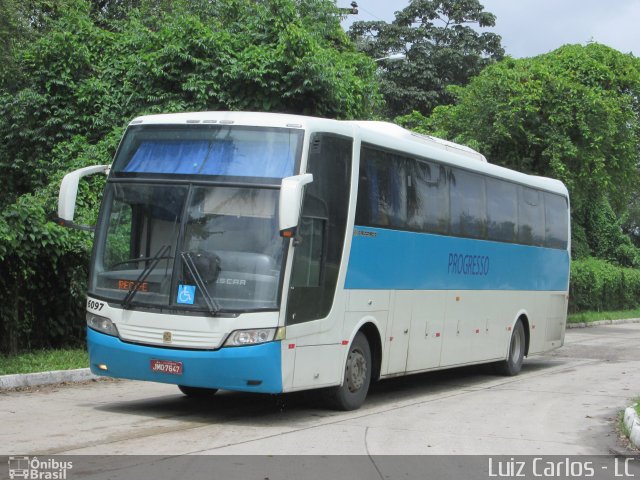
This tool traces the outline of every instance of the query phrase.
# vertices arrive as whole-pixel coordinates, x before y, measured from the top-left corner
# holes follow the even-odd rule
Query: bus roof
[[[466,146],[431,136],[418,134],[392,123],[377,121],[344,121],[299,115],[257,112],[239,112],[218,111],[214,112],[192,112],[141,116],[131,120],[130,125],[190,124],[225,125],[235,125],[286,128],[298,128],[311,131],[326,131],[345,135],[356,136],[356,131],[363,142],[429,159],[515,182],[568,196],[568,192],[564,184],[559,180],[527,174],[489,163],[484,155]]]

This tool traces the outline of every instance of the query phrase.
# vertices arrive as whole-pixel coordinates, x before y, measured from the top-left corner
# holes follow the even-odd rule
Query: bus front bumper
[[[229,347],[213,351],[172,349],[127,343],[116,337],[107,335],[88,328],[87,339],[91,372],[96,375],[207,388],[266,393],[282,393],[281,356],[281,342],[275,341],[253,346]],[[153,371],[151,365],[153,360],[181,362],[183,371],[180,375]]]

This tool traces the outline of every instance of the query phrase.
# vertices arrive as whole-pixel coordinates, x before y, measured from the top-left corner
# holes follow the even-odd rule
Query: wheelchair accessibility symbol
[[[190,285],[178,285],[178,292],[176,302],[179,304],[194,304],[196,290],[196,286]]]

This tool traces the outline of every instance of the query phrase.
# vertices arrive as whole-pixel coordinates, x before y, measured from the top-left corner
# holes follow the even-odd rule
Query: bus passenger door
[[[296,353],[294,361],[293,389],[324,386],[339,383],[343,365],[342,326],[344,320],[345,296],[338,281],[346,234],[350,191],[353,139],[326,133],[314,133],[310,139],[307,173],[313,174],[313,181],[307,185],[303,196],[301,216],[295,241],[293,241],[293,258],[289,282],[285,284],[288,291],[286,316],[287,340],[295,345]]]

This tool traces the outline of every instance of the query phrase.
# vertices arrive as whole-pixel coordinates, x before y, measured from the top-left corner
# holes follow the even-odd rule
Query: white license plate
[[[151,370],[154,372],[171,374],[176,375],[182,375],[183,370],[183,366],[182,362],[171,361],[165,360],[151,360]]]

